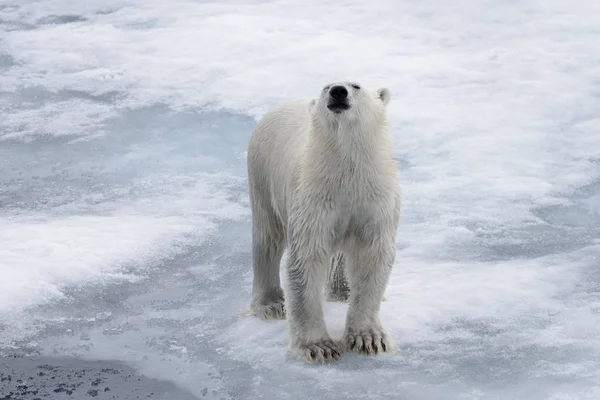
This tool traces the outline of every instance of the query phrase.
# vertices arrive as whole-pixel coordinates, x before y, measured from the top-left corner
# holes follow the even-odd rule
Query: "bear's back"
[[[311,115],[309,109],[310,100],[293,100],[282,103],[264,115],[255,128],[248,147],[248,166],[249,178],[257,189],[264,191],[261,195],[268,197],[273,208],[284,222],[287,218],[286,203],[293,188],[294,173],[299,159],[304,150],[311,126]]]

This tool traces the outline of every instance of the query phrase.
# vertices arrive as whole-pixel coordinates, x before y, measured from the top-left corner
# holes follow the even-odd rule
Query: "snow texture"
[[[407,0],[211,1],[174,0],[38,1],[1,0],[0,9],[0,355],[36,353],[125,362],[149,377],[166,379],[200,398],[538,399],[563,400],[600,399],[600,1]],[[250,222],[244,151],[257,118],[283,99],[316,96],[327,81],[353,79],[370,88],[388,86],[394,95],[388,109],[398,157],[404,201],[396,264],[382,309],[382,319],[400,346],[397,354],[372,358],[346,355],[339,363],[323,367],[303,366],[286,356],[285,322],[263,322],[245,315],[251,297]],[[346,304],[325,303],[330,333],[340,337]]]

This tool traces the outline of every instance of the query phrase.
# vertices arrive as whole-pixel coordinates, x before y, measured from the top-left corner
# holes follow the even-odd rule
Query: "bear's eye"
[[[358,85],[353,84],[352,87],[357,90],[361,89],[360,88],[360,86]]]

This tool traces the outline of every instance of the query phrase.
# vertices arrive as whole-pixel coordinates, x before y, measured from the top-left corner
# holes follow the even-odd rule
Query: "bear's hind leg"
[[[327,278],[326,288],[327,294],[327,301],[334,301],[347,302],[349,298],[349,288],[345,271],[346,265],[346,257],[343,252],[338,252],[332,259]]]
[[[253,287],[251,307],[253,315],[265,320],[274,319],[285,319],[284,295],[280,282],[280,263],[285,244],[282,226],[274,212],[269,212],[260,207],[253,207],[252,253],[253,273]]]

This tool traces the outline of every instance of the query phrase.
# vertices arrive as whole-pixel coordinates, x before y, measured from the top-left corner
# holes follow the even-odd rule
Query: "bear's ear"
[[[384,105],[387,105],[389,102],[391,98],[391,93],[389,89],[385,88],[381,88],[376,91],[377,97],[379,99],[383,102]]]
[[[311,112],[312,113],[316,103],[316,100],[315,99],[311,99],[309,102],[308,106],[309,112]]]

